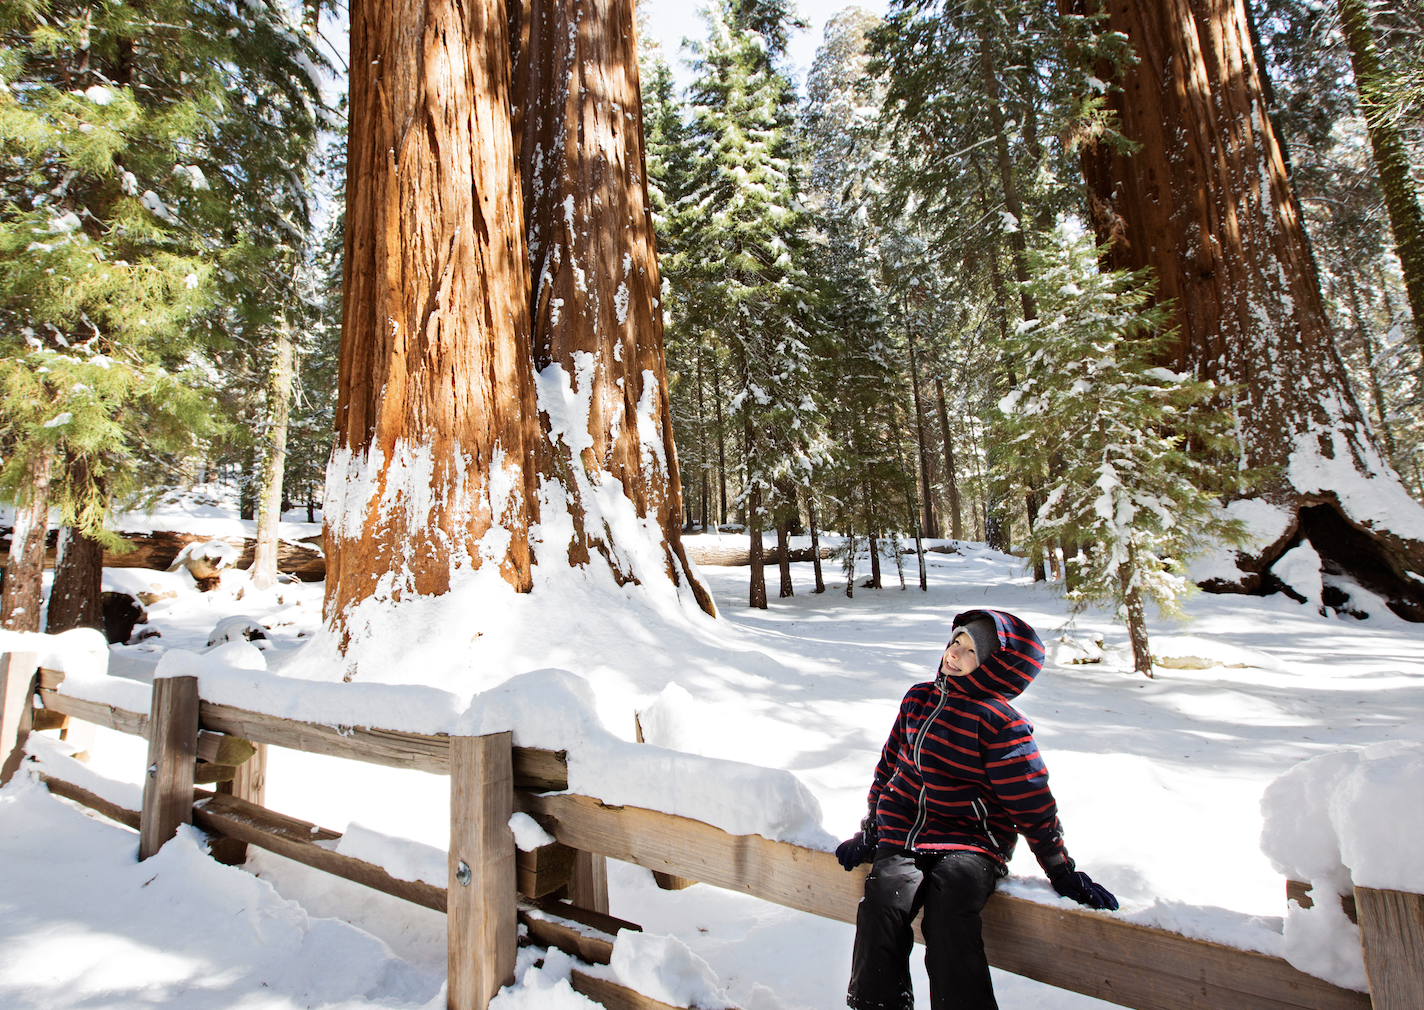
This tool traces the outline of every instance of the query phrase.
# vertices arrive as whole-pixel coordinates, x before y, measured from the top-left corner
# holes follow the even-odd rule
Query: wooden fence
[[[639,864],[662,876],[695,880],[841,921],[853,923],[866,870],[845,873],[831,854],[751,835],[736,836],[695,820],[567,793],[567,757],[561,752],[514,747],[509,732],[479,737],[410,734],[363,727],[321,726],[214,704],[198,698],[196,677],[155,681],[150,713],[131,712],[57,692],[62,674],[36,669],[33,655],[0,656],[0,753],[11,753],[6,778],[16,767],[30,728],[71,717],[149,739],[149,754],[142,812],[124,810],[81,788],[46,775],[50,790],[140,830],[140,859],[152,854],[186,821],[220,838],[214,854],[239,863],[249,843],[448,915],[450,1009],[482,1010],[501,986],[512,981],[517,917],[537,943],[559,947],[589,963],[608,963],[617,929],[639,927],[608,916],[606,858]],[[1416,1010],[1424,1009],[1424,896],[1356,888],[1362,938],[1372,996],[1334,987],[1276,958],[1127,922],[1109,914],[1043,905],[999,893],[983,911],[985,943],[991,964],[1049,984],[1141,1010]],[[340,834],[270,811],[261,804],[267,745],[446,775],[452,780],[448,887],[396,880],[381,868],[323,847]],[[657,1010],[665,1005],[592,974],[575,971],[573,987],[613,1010]],[[530,813],[557,841],[533,853],[516,853],[507,823],[514,810]],[[214,776],[233,775],[213,792],[196,788],[194,779]],[[248,751],[252,757],[230,770],[219,759]]]

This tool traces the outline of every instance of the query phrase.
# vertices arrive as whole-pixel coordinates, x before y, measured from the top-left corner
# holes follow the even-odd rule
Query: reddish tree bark
[[[351,116],[349,138],[343,322],[336,423],[337,439],[328,481],[326,615],[345,643],[349,608],[378,592],[391,599],[447,592],[453,571],[483,564],[477,544],[495,524],[508,536],[493,560],[514,591],[531,588],[528,525],[538,518],[532,454],[539,438],[528,337],[528,271],[509,100],[510,53],[505,5],[497,0],[358,0],[351,5]]]
[[[48,527],[50,488],[55,450],[53,445],[40,445],[28,467],[27,498],[16,504],[11,542],[0,595],[0,627],[5,630],[38,632],[40,628],[44,560]]]
[[[54,577],[47,611],[46,632],[53,634],[81,627],[103,630],[102,589],[103,545],[72,527],[65,527],[60,531]]]
[[[1128,35],[1139,61],[1115,81],[1121,89],[1108,95],[1124,135],[1139,146],[1129,154],[1102,143],[1084,149],[1082,159],[1095,229],[1101,241],[1113,240],[1106,268],[1154,268],[1159,300],[1172,300],[1179,338],[1164,365],[1236,386],[1244,461],[1269,473],[1263,495],[1298,517],[1302,508],[1326,503],[1369,534],[1395,576],[1395,591],[1409,594],[1406,570],[1424,571],[1424,542],[1409,531],[1424,528],[1424,517],[1383,461],[1349,386],[1322,303],[1316,271],[1294,202],[1280,146],[1270,123],[1243,0],[1108,0],[1106,29]],[[1243,565],[1249,590],[1298,532],[1291,524],[1274,543],[1259,545]],[[1059,0],[1064,10],[1084,11],[1084,0]],[[1388,508],[1373,508],[1367,499],[1386,500]],[[1337,559],[1346,569],[1363,562]]]
[[[666,378],[660,284],[646,175],[633,0],[524,0],[511,11],[516,53],[513,92],[532,286],[530,306],[534,368],[552,382],[551,366],[559,366],[578,397],[588,403],[587,430],[542,443],[544,477],[564,484],[576,529],[567,551],[568,564],[581,565],[600,554],[620,583],[638,580],[631,558],[614,543],[611,531],[588,520],[581,492],[616,478],[639,517],[657,524],[667,573],[676,585],[688,584],[703,611],[716,613],[710,595],[692,574],[680,541],[681,491]]]

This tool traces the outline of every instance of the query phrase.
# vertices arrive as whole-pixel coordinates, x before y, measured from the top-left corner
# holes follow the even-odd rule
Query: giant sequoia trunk
[[[454,573],[493,563],[513,591],[531,588],[529,525],[538,519],[533,453],[539,436],[528,334],[528,270],[509,102],[510,55],[505,5],[497,0],[359,0],[351,5],[351,94],[342,333],[334,455],[328,471],[326,619],[346,647],[353,608],[372,597],[388,602],[446,593]]]
[[[1348,384],[1323,307],[1316,272],[1293,200],[1279,144],[1271,127],[1242,0],[1162,0],[1158,3],[1109,0],[1106,29],[1126,33],[1138,58],[1109,97],[1125,136],[1139,145],[1129,154],[1103,143],[1085,150],[1082,158],[1096,233],[1113,242],[1106,267],[1154,268],[1158,299],[1172,301],[1179,338],[1165,365],[1234,386],[1244,461],[1268,474],[1261,491],[1271,518],[1256,524],[1267,539],[1239,558],[1240,578],[1222,579],[1210,588],[1257,590],[1270,582],[1268,566],[1303,536],[1301,510],[1325,504],[1367,535],[1368,559],[1328,537],[1314,544],[1331,572],[1371,577],[1372,587],[1394,600],[1400,613],[1420,614],[1421,596],[1405,572],[1424,572],[1424,510],[1408,496],[1382,458]],[[1084,10],[1083,0],[1059,0],[1064,9]]]
[[[83,627],[104,630],[102,590],[103,545],[72,527],[63,527],[59,534],[53,582],[47,611],[46,632],[52,634]]]
[[[692,574],[680,541],[681,493],[664,358],[660,281],[647,188],[633,0],[524,0],[511,6],[515,58],[513,96],[531,278],[532,347],[540,394],[539,407],[553,438],[542,445],[545,484],[561,483],[575,529],[567,548],[567,564],[584,565],[597,553],[621,583],[640,580],[631,545],[615,543],[609,523],[615,517],[594,512],[599,490],[613,479],[660,547],[664,569],[675,585],[687,584],[704,612],[715,613],[711,597]]]

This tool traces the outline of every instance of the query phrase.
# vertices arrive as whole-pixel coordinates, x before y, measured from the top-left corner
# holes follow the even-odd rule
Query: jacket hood
[[[980,700],[1011,700],[1027,689],[1042,668],[1045,652],[1043,644],[1032,627],[1012,614],[993,610],[973,610],[956,615],[952,628],[980,618],[993,620],[999,639],[999,648],[986,659],[969,675],[951,677],[937,672],[936,683],[943,689]]]

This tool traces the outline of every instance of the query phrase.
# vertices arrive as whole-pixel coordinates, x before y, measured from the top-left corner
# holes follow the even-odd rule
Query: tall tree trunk
[[[1374,38],[1367,0],[1338,0],[1340,19],[1350,52],[1355,81],[1392,230],[1413,318],[1416,343],[1424,355],[1424,216],[1413,181],[1408,153],[1398,126],[1389,114],[1386,94],[1388,86]]]
[[[951,521],[951,538],[957,540],[964,539],[961,507],[953,445],[949,424],[942,380],[937,377],[935,383],[938,405],[938,415],[944,449],[946,484],[950,507]]]
[[[713,382],[713,400],[715,416],[717,447],[719,498],[719,526],[727,523],[727,500],[725,434],[725,421],[722,408],[723,400],[721,385],[720,368],[714,353],[712,366]]]
[[[764,568],[763,535],[763,511],[761,505],[761,489],[759,484],[753,484],[747,502],[747,528],[749,537],[750,573],[749,596],[749,606],[758,609],[768,609]]]
[[[598,489],[617,479],[640,519],[652,520],[660,532],[665,571],[675,585],[687,587],[706,614],[716,613],[710,594],[693,575],[681,544],[682,496],[666,377],[659,273],[647,183],[633,0],[511,0],[511,35],[515,45],[512,97],[532,287],[529,295],[533,353],[542,410],[560,436],[543,471],[561,478],[575,528],[566,563],[587,565],[592,552],[600,553],[620,584],[645,577],[631,569],[631,552],[619,549],[605,517],[590,522],[587,512]],[[570,396],[586,406],[587,417],[567,416]]]
[[[1240,387],[1241,462],[1272,475],[1259,490],[1282,517],[1277,537],[1239,556],[1241,582],[1220,588],[1251,591],[1296,534],[1301,508],[1327,503],[1365,534],[1375,556],[1323,542],[1314,547],[1346,571],[1385,570],[1375,590],[1424,601],[1406,573],[1424,571],[1424,510],[1410,498],[1383,460],[1353,395],[1327,319],[1301,221],[1294,205],[1280,146],[1270,122],[1243,0],[1163,0],[1157,4],[1110,4],[1104,30],[1122,32],[1133,42],[1138,59],[1107,96],[1124,136],[1136,144],[1130,152],[1101,142],[1081,152],[1093,224],[1100,240],[1113,242],[1103,265],[1107,268],[1153,268],[1158,300],[1171,302],[1178,339],[1160,363],[1200,378]],[[1065,12],[1083,13],[1085,0],[1059,0]],[[1112,67],[1099,66],[1099,77],[1111,77]]]
[[[822,594],[825,590],[820,554],[819,537],[813,496],[808,488],[807,495],[807,510],[815,578],[814,594]]]
[[[926,535],[932,538],[938,538],[939,532],[933,505],[930,470],[930,462],[925,429],[925,417],[920,388],[919,373],[913,328],[907,324],[907,337],[911,370],[913,399],[915,411],[917,446],[922,499],[921,512],[923,527]]]
[[[28,464],[22,499],[15,506],[11,542],[0,598],[0,627],[5,630],[39,632],[41,627],[42,582],[48,525],[50,489],[55,451],[53,445],[41,445]]]
[[[777,522],[778,558],[780,582],[779,591],[779,598],[786,598],[794,596],[794,587],[792,581],[790,563],[789,531],[790,521],[783,511]]]
[[[877,590],[882,588],[881,568],[877,533],[878,528],[869,484],[867,480],[863,485],[863,491],[867,519],[866,526],[871,568],[871,586]]]
[[[289,324],[284,320],[278,332],[269,368],[267,387],[267,427],[263,437],[264,447],[261,486],[258,497],[258,514],[253,562],[251,567],[253,587],[260,590],[269,588],[276,582],[279,529],[293,379],[293,347]]]
[[[336,420],[337,435],[325,500],[326,620],[347,651],[351,609],[378,594],[384,602],[444,594],[453,574],[493,562],[513,591],[526,592],[532,587],[528,526],[539,518],[534,454],[541,446],[529,347],[529,275],[509,101],[510,54],[505,6],[497,0],[410,0],[402,4],[357,0],[351,4],[351,76],[343,314]],[[479,542],[496,526],[485,556]]]
[[[103,545],[73,527],[62,527],[58,540],[54,577],[47,610],[46,632],[52,634],[82,627],[103,630],[102,585]]]

